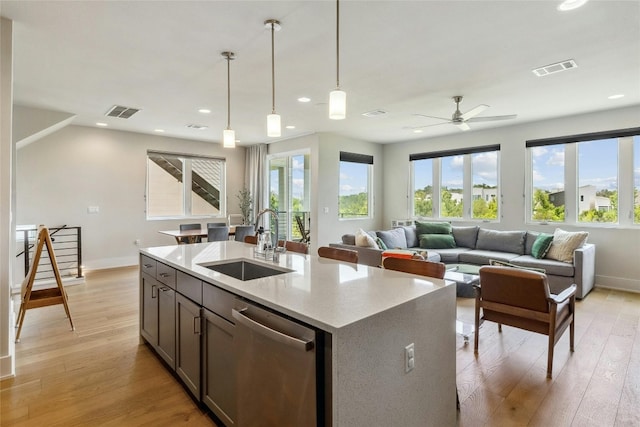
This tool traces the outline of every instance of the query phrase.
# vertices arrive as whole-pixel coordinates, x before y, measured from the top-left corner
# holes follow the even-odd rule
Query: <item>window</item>
[[[640,179],[638,145],[640,128],[626,129],[530,141],[526,142],[530,164],[529,184],[530,220],[543,222],[556,221],[561,222],[615,224],[629,225],[633,222],[638,223],[636,211],[638,206],[637,196]]]
[[[412,175],[413,206],[412,211],[415,218],[469,219],[488,220],[497,220],[499,202],[498,173],[499,145],[461,150],[456,150],[414,154],[410,156]]]
[[[339,204],[339,219],[351,219],[356,218],[361,219],[370,217],[372,201],[371,192],[371,188],[373,161],[373,156],[344,152],[340,152]]]
[[[565,218],[564,187],[565,149],[564,145],[553,145],[549,146],[531,147],[532,185],[532,219],[545,222],[555,221],[562,222]]]
[[[225,159],[192,156],[158,152],[147,152],[147,178],[146,199],[147,219],[185,218],[194,217],[225,217],[224,201],[225,197],[224,179],[225,173]]]

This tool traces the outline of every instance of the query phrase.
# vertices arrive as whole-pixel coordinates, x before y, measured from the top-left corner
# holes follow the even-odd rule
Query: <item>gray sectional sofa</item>
[[[574,283],[577,285],[576,297],[580,299],[585,297],[595,285],[595,245],[586,243],[575,250],[572,263],[564,262],[546,258],[539,259],[532,256],[532,247],[539,233],[524,231],[501,231],[486,229],[475,226],[466,227],[452,226],[451,233],[455,242],[455,247],[443,249],[426,249],[429,261],[440,261],[446,263],[460,263],[480,265],[490,264],[490,260],[506,262],[520,266],[544,269],[548,277],[551,292],[557,294]],[[415,225],[399,227],[393,230],[366,232],[376,240],[382,236],[390,248],[397,248],[424,251],[420,247]],[[356,246],[355,234],[344,234],[341,243],[332,243],[330,246],[357,250],[359,254],[359,263],[374,266],[380,266],[383,250],[379,248]],[[404,240],[399,230],[404,230]]]

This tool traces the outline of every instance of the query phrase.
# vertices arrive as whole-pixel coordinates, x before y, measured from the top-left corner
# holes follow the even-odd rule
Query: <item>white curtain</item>
[[[258,212],[267,207],[265,197],[266,193],[265,189],[267,173],[266,169],[267,167],[266,161],[267,153],[267,144],[258,144],[247,147],[246,151],[245,166],[245,184],[249,191],[253,200],[253,209],[252,216],[254,219]]]

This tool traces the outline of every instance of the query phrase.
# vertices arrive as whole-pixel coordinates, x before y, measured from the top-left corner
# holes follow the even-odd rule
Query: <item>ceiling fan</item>
[[[456,104],[456,109],[451,118],[451,119],[421,114],[415,114],[413,115],[424,117],[437,119],[446,121],[444,123],[440,123],[415,127],[411,127],[411,129],[417,129],[449,123],[456,125],[461,130],[465,131],[470,130],[470,126],[466,123],[492,121],[507,120],[516,118],[518,116],[516,115],[489,116],[475,117],[490,106],[483,104],[479,105],[465,113],[460,112],[459,105],[462,100],[463,96],[454,96],[453,99]]]

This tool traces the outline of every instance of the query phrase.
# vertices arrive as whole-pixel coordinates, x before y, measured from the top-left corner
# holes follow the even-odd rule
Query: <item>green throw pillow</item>
[[[554,236],[550,234],[540,233],[537,237],[533,244],[531,251],[532,256],[538,259],[541,259],[545,257],[548,251],[551,246]]]
[[[452,230],[451,224],[446,222],[423,222],[415,221],[416,227],[416,234],[419,236],[425,234],[451,234]]]
[[[420,248],[427,249],[444,249],[455,248],[455,241],[453,235],[449,234],[423,234],[419,236]]]
[[[378,237],[376,238],[376,242],[378,245],[379,249],[383,250],[387,250],[388,248],[384,242],[380,237]],[[553,237],[552,235],[551,237]]]

